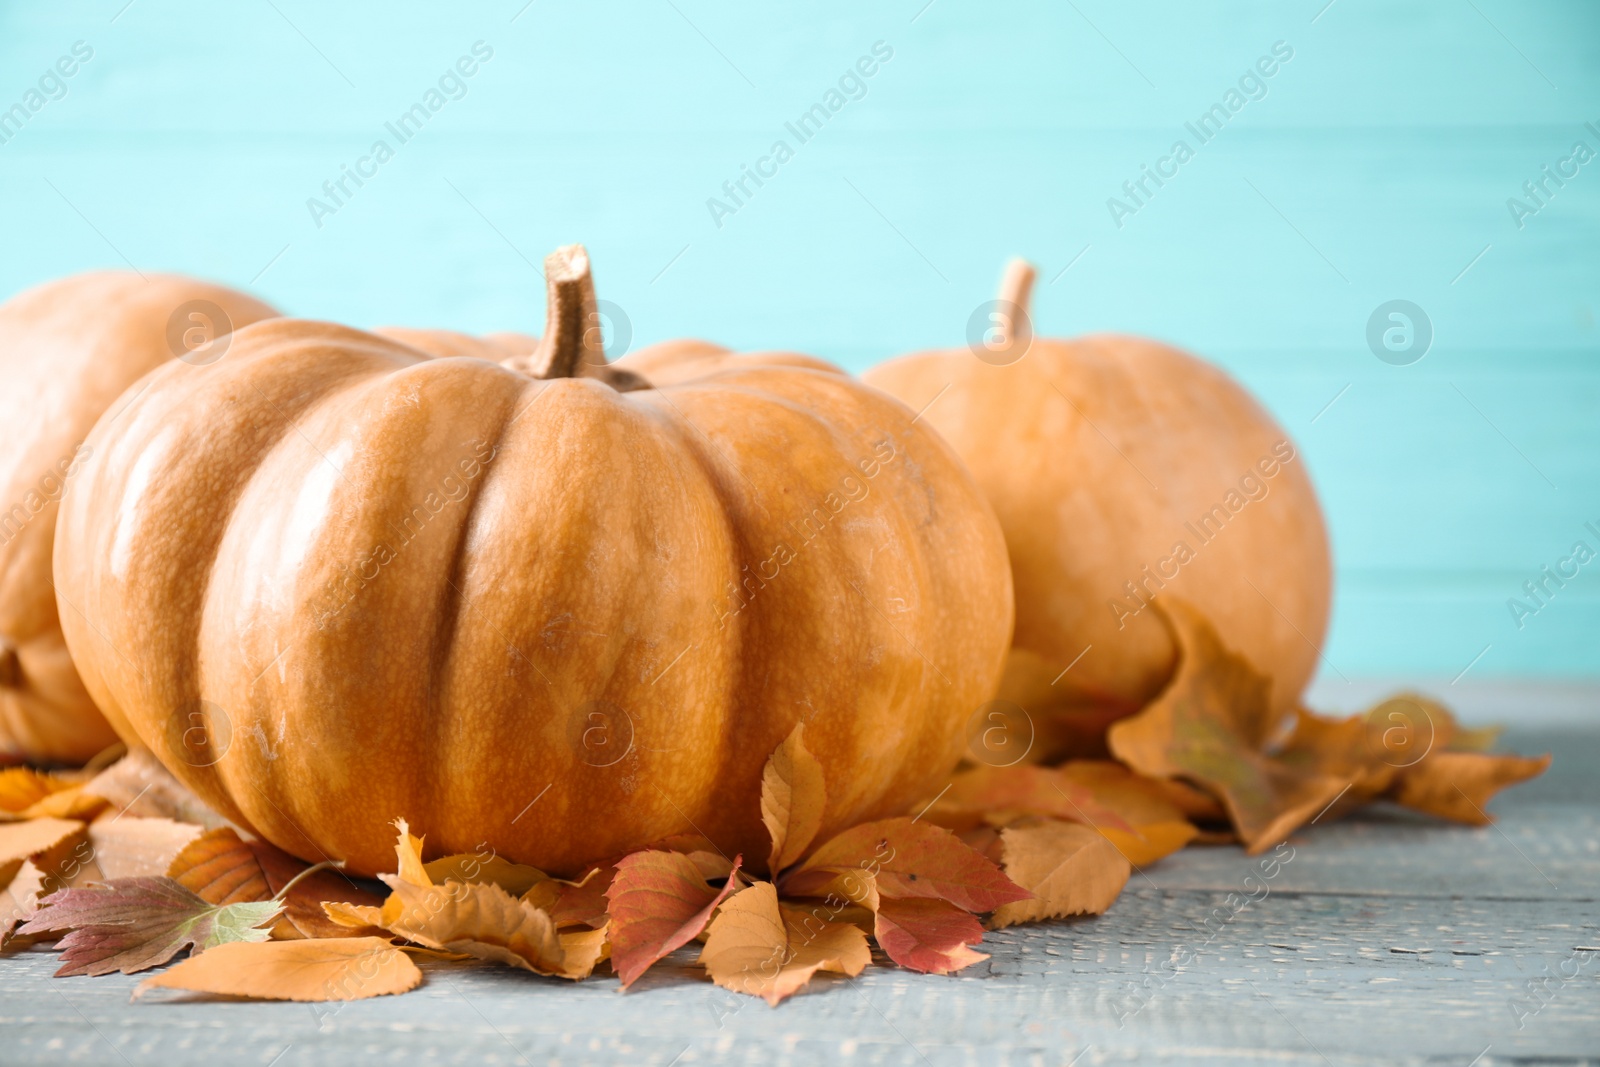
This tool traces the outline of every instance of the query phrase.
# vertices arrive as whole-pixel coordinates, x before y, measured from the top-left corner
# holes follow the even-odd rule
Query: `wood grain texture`
[[[1497,802],[1498,826],[1469,831],[1386,811],[1296,835],[1293,856],[1264,882],[1256,861],[1231,848],[1189,849],[1138,874],[1107,916],[1002,930],[984,938],[992,958],[961,977],[940,978],[875,966],[853,983],[826,977],[779,1009],[716,988],[689,965],[695,950],[680,951],[622,996],[611,977],[574,985],[488,967],[424,965],[426,984],[407,996],[328,1006],[208,1002],[156,995],[128,1004],[135,977],[53,980],[54,956],[39,949],[0,959],[0,1060],[9,1065],[124,1062],[135,1067],[227,1062],[340,1067],[357,1062],[421,1064],[890,1064],[894,1065],[1091,1064],[1459,1065],[1600,1063],[1600,733],[1566,731],[1512,735],[1510,747],[1558,753],[1549,776]],[[1236,910],[1229,896],[1253,893],[1260,899]]]

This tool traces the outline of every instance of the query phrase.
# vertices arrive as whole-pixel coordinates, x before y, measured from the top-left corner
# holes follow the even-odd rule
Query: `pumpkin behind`
[[[997,305],[1018,328],[982,360],[967,348],[907,355],[867,370],[863,378],[917,408],[959,453],[994,506],[1005,531],[1017,593],[1015,642],[1001,694],[1037,719],[1041,757],[1102,754],[1105,726],[1155,697],[1170,676],[1177,656],[1172,637],[1147,603],[1168,592],[1199,607],[1226,641],[1273,678],[1273,705],[1284,711],[1298,698],[1317,667],[1330,607],[1331,567],[1326,528],[1304,460],[1282,428],[1223,370],[1178,349],[1145,338],[1104,334],[1066,340],[1032,337],[1025,312],[1032,268],[1014,264]]]
[[[128,386],[154,367],[233,329],[277,313],[244,294],[184,277],[98,271],[54,281],[19,294],[0,307],[0,432],[6,439],[0,457],[0,603],[0,757],[75,764],[88,759],[117,739],[83,687],[62,638],[55,592],[51,583],[51,555],[59,498],[91,453],[82,446],[92,426]]]

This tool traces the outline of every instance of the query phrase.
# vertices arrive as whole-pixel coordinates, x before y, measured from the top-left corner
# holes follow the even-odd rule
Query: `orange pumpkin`
[[[996,688],[1010,641],[1012,602],[1003,539],[989,507],[948,446],[896,401],[815,360],[782,355],[734,355],[708,346],[635,360],[661,380],[603,363],[586,254],[574,245],[547,260],[551,310],[545,339],[505,362],[425,354],[393,339],[325,323],[279,320],[241,330],[221,363],[158,369],[126,414],[90,435],[95,454],[64,497],[55,572],[63,596],[83,606],[64,626],[89,688],[123,736],[143,742],[218,811],[303,858],[338,857],[366,875],[393,868],[393,818],[406,817],[439,853],[483,850],[559,873],[678,832],[699,832],[753,864],[767,851],[757,803],[763,762],[800,721],[831,785],[824,832],[897,811],[939,788],[961,753],[961,724]],[[433,350],[465,350],[461,337],[423,331],[410,339]]]
[[[232,329],[276,314],[272,309],[241,293],[182,277],[99,271],[54,281],[19,294],[0,307],[0,429],[5,443],[0,452],[0,635],[0,758],[80,764],[117,739],[85,690],[64,645],[51,578],[51,554],[60,495],[92,452],[83,443],[94,423],[128,386],[154,367],[179,355],[194,359],[213,359],[225,345],[216,339]],[[75,605],[64,601],[59,610],[71,613]]]
[[[1167,591],[1199,607],[1226,641],[1272,677],[1274,706],[1284,710],[1300,695],[1317,665],[1329,615],[1331,568],[1326,530],[1305,462],[1281,427],[1222,369],[1147,338],[1107,335],[1057,341],[1032,336],[1026,309],[1034,272],[1019,261],[1008,272],[995,310],[1000,327],[983,346],[909,355],[872,368],[864,379],[915,407],[955,447],[996,509],[1007,540],[1016,591],[1016,634],[1001,696],[1028,711],[1039,734],[1039,757],[1102,751],[1105,725],[1141,706],[1161,689],[1172,673],[1177,652],[1171,635],[1147,604]]]

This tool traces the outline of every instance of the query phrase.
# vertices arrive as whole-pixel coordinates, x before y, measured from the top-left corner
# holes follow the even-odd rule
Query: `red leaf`
[[[721,890],[709,886],[691,858],[676,852],[649,850],[629,854],[616,864],[616,873],[606,893],[610,904],[612,963],[626,989],[657,961],[698,936],[708,923],[716,906],[736,888],[737,880],[733,873]],[[733,862],[736,874],[742,857]]]
[[[782,884],[786,891],[798,894],[817,877],[809,872],[828,869],[842,873],[857,869],[874,876],[879,894],[885,897],[942,899],[969,912],[988,912],[1012,902],[1029,899],[1029,893],[1011,881],[995,863],[970,847],[948,830],[905,817],[863,824],[837,835],[818,849]]]
[[[929,899],[894,900],[884,899],[876,916],[874,935],[879,945],[892,960],[907,969],[946,975],[989,957],[966,947],[981,941],[983,932],[982,924],[969,913],[943,900]]]

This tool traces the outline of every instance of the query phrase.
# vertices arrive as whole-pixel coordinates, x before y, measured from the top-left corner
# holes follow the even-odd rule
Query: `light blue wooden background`
[[[544,302],[531,264],[556,244],[583,239],[594,254],[603,296],[626,310],[635,344],[681,335],[811,351],[859,369],[901,350],[956,343],[1010,253],[1031,256],[1044,272],[1035,321],[1045,333],[1114,329],[1154,334],[1206,354],[1236,372],[1301,441],[1330,513],[1340,578],[1329,661],[1345,676],[1600,674],[1600,560],[1590,564],[1519,631],[1505,604],[1522,586],[1600,523],[1600,162],[1589,164],[1519,229],[1506,202],[1580,140],[1599,150],[1600,7],[1585,0],[1301,0],[1279,3],[939,0],[791,5],[642,0],[431,5],[250,0],[226,4],[148,0],[43,4],[0,4],[0,109],[22,100],[41,74],[81,39],[94,57],[0,149],[0,295],[71,270],[122,265],[193,272],[252,288],[287,311],[374,326],[392,322],[538,331]],[[1294,58],[1121,229],[1105,205],[1278,40]],[[879,40],[894,52],[855,99],[719,229],[705,203],[769,145]],[[1430,353],[1410,367],[1380,363],[1363,340],[1370,312],[1394,297],[1422,305],[1437,333]],[[384,129],[480,39],[494,55],[407,145]],[[305,202],[383,137],[398,151],[337,213],[315,225]]]

